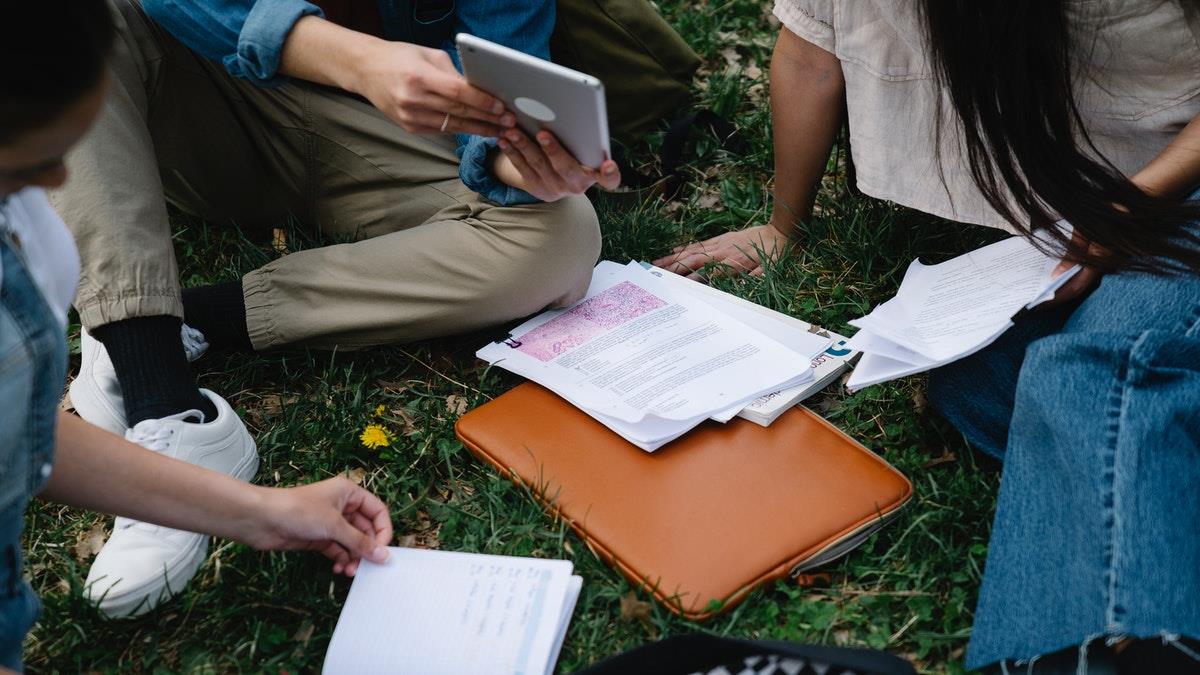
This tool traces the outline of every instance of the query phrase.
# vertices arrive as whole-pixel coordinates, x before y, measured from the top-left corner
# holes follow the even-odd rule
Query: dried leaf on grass
[[[74,548],[74,555],[78,561],[84,562],[92,558],[99,553],[106,541],[108,534],[104,526],[103,522],[97,522],[85,533],[81,535]]]
[[[297,629],[296,633],[292,636],[292,640],[299,643],[303,646],[307,646],[315,630],[314,624],[310,622],[306,621]]]
[[[442,546],[439,536],[442,523],[434,523],[425,511],[417,511],[415,526],[410,532],[399,537],[398,542],[400,546],[409,548],[432,549],[438,549]]]
[[[395,381],[380,379],[375,381],[375,384],[382,389],[393,392],[398,393],[405,391],[408,388],[406,383]]]
[[[279,228],[274,228],[272,231],[272,248],[278,253],[282,255],[286,255],[290,252],[288,246],[288,236],[286,230]]]
[[[930,468],[945,464],[954,463],[957,459],[956,454],[948,449],[943,448],[941,456],[931,458],[924,463],[924,468]]]
[[[635,592],[631,591],[620,597],[620,618],[624,623],[639,622],[652,638],[657,636],[657,631],[651,620],[652,607],[650,603],[639,599]]]
[[[467,411],[468,403],[465,398],[456,394],[451,394],[446,399],[446,406],[448,411],[455,416],[461,416]]]
[[[405,436],[409,436],[419,432],[415,424],[415,420],[412,414],[408,410],[399,407],[389,409],[389,411],[394,417],[395,421],[399,423],[400,427],[399,435]]]

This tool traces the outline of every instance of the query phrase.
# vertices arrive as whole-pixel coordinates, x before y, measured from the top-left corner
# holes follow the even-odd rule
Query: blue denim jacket
[[[199,54],[222,63],[231,74],[263,86],[270,86],[281,81],[278,73],[284,41],[295,23],[306,15],[322,15],[320,8],[306,0],[143,0],[143,9],[175,37]],[[541,58],[549,58],[549,41],[555,22],[555,2],[551,0],[458,0],[455,4],[456,24],[453,33],[466,32]],[[497,139],[459,135],[460,178],[470,189],[501,205],[526,204],[539,201],[525,192],[501,183],[486,168],[486,159]],[[384,20],[393,15],[390,0],[378,0]],[[442,46],[459,66],[452,41]]]
[[[23,576],[21,542],[24,510],[29,499],[45,486],[53,459],[58,402],[66,376],[67,356],[63,330],[29,273],[14,236],[10,234],[4,209],[0,202],[0,667],[20,671],[22,645],[40,610],[40,604]]]

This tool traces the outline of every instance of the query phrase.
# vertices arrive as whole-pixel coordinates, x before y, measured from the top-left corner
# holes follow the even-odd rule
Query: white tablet
[[[554,134],[582,165],[597,168],[610,156],[609,136],[603,84],[596,78],[474,36],[460,33],[456,41],[465,76],[470,84],[499,98],[516,115],[518,126],[532,138],[542,128]]]

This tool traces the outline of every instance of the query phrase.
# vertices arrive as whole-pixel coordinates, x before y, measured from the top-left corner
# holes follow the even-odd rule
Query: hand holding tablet
[[[457,41],[464,72],[470,84],[497,97],[516,115],[518,128],[505,130],[499,138],[502,155],[496,158],[494,169],[497,178],[508,184],[525,190],[544,201],[553,201],[571,194],[580,194],[595,183],[611,190],[620,184],[620,174],[610,156],[603,85],[595,78],[470,35],[460,34]]]

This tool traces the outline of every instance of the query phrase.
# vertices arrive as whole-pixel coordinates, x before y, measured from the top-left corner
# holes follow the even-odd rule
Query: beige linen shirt
[[[838,56],[844,74],[852,152],[859,188],[866,194],[957,221],[1009,229],[1000,216],[988,205],[972,181],[951,107],[935,86],[917,0],[776,0],[774,11],[785,27],[800,37]],[[1068,0],[1068,12],[1077,42],[1076,98],[1087,130],[1100,153],[1127,176],[1135,173],[1156,156],[1200,111],[1200,44],[1177,3],[1171,0]],[[943,106],[942,143],[936,141],[936,106]]]

